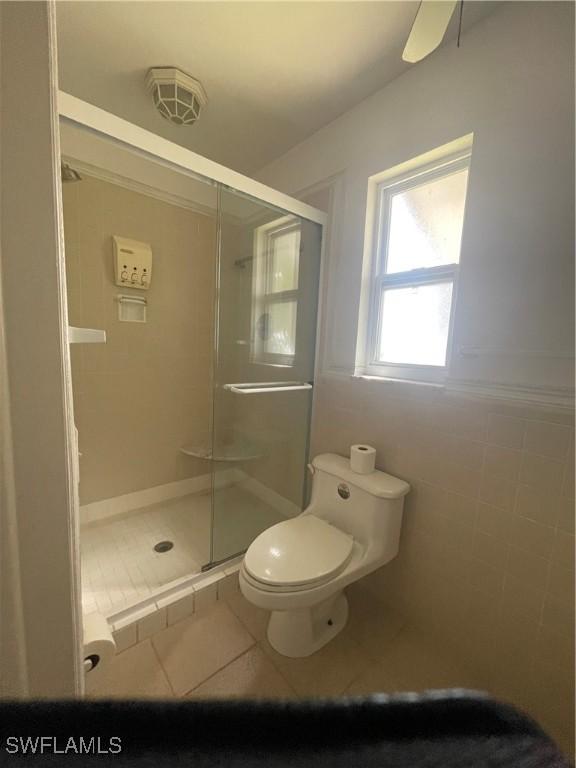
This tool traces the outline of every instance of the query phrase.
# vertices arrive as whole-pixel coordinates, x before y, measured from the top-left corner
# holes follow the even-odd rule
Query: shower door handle
[[[245,383],[227,384],[223,385],[223,389],[239,394],[245,395],[250,394],[257,394],[275,392],[283,392],[309,390],[313,389],[312,384],[305,382],[255,382],[253,383]]]

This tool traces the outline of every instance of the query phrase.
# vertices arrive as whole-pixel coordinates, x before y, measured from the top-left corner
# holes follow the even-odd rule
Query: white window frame
[[[411,270],[387,274],[386,269],[392,195],[420,186],[425,183],[449,176],[470,167],[471,150],[467,150],[435,162],[429,163],[402,175],[377,183],[373,202],[371,252],[370,295],[365,337],[364,364],[357,370],[357,374],[412,381],[441,382],[446,378],[450,362],[460,263]],[[448,282],[452,282],[452,292],[445,364],[440,366],[380,361],[378,357],[381,328],[381,295],[385,288],[406,288]]]
[[[296,353],[298,314],[298,307],[300,292],[300,264],[298,264],[298,288],[284,291],[270,291],[271,273],[272,243],[275,238],[293,230],[301,231],[301,221],[293,215],[282,217],[259,227],[255,230],[254,247],[253,296],[252,307],[252,339],[251,362],[282,367],[293,367]],[[290,355],[265,351],[266,340],[258,338],[256,325],[259,318],[271,304],[277,304],[289,301],[296,301],[295,334],[294,342],[295,346],[294,354]]]

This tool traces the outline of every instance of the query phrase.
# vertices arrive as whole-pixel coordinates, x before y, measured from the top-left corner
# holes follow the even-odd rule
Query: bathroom
[[[2,195],[3,255],[28,233],[18,262],[3,265],[4,354],[10,390],[12,486],[5,484],[18,563],[3,557],[9,589],[7,650],[25,647],[7,690],[17,690],[26,676],[30,696],[138,699],[320,698],[453,688],[481,690],[530,714],[568,755],[574,752],[574,7],[555,1],[457,3],[442,44],[415,64],[401,59],[419,4],[410,2],[342,3],[2,3],[0,35],[38,53],[27,69],[14,42],[3,46],[1,73],[8,125],[2,141],[2,189],[15,179],[44,218],[36,225],[26,207]],[[11,107],[25,91],[36,95],[40,117],[35,124]],[[100,668],[86,666],[92,634],[106,657]],[[187,42],[189,29],[201,30],[194,51]],[[56,649],[49,669],[42,661],[45,647]],[[355,559],[365,543],[369,558],[359,567]]]

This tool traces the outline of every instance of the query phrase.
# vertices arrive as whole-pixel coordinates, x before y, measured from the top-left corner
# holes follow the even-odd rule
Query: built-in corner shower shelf
[[[212,461],[235,462],[253,460],[261,457],[262,454],[254,450],[247,449],[247,446],[224,446],[217,451],[216,455],[213,455],[212,449],[200,446],[186,445],[179,449],[183,454]]]

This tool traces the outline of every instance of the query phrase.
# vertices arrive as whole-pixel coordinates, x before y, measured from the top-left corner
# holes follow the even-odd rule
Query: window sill
[[[356,380],[360,379],[370,381],[380,382],[384,384],[400,384],[413,385],[428,388],[442,390],[446,388],[444,381],[438,381],[434,382],[415,379],[392,377],[380,376],[372,374],[354,374],[350,377]]]

